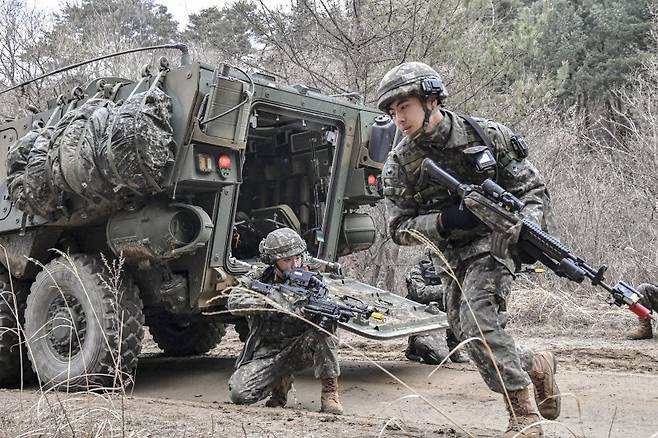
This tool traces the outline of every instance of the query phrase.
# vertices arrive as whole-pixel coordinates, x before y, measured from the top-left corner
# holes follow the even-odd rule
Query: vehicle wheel
[[[115,281],[106,270],[98,257],[84,254],[59,257],[49,262],[37,276],[27,300],[25,327],[32,365],[42,386],[72,389],[113,388],[132,383],[132,375],[136,367],[144,332],[142,306],[137,287],[128,279],[119,282],[119,287],[112,287]]]
[[[15,279],[11,280],[8,272],[0,264],[0,387],[20,387],[22,383],[32,379],[33,375],[25,346],[24,315],[28,290],[26,285]]]
[[[205,354],[218,344],[226,333],[225,325],[211,320],[200,315],[192,315],[184,318],[166,313],[160,313],[148,319],[147,324],[154,341],[167,355],[178,357]]]

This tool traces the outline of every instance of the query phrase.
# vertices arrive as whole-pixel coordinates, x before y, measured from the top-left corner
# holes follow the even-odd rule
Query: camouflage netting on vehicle
[[[171,98],[156,86],[147,91],[130,96],[119,108],[108,131],[108,139],[103,142],[99,155],[99,166],[104,177],[115,187],[121,189],[126,188],[138,194],[143,194],[160,191],[162,182],[167,164],[173,162],[174,152],[173,130],[170,123],[172,108]]]
[[[48,216],[57,212],[63,214],[67,212],[67,202],[73,195],[86,200],[88,205],[95,207],[105,206],[126,194],[145,195],[162,190],[161,185],[169,164],[173,163],[175,144],[173,140],[173,130],[170,123],[172,109],[171,98],[155,85],[148,90],[132,95],[120,106],[106,99],[92,98],[79,107],[66,113],[55,126],[41,128],[36,126],[11,146],[7,156],[8,186],[10,196],[20,210],[32,215]]]
[[[107,99],[90,99],[77,109],[69,112],[59,121],[52,137],[50,154],[54,185],[62,192],[73,192],[98,204],[112,193],[112,187],[107,181],[103,179],[96,163],[96,152],[103,139],[108,128],[115,104]]]
[[[23,175],[23,183],[25,203],[25,211],[32,214],[46,216],[56,211],[62,194],[58,194],[52,184],[52,173],[50,167],[48,154],[50,149],[50,142],[53,131],[53,127],[45,127],[36,139],[29,153],[25,172]]]
[[[34,126],[32,130],[27,134],[11,145],[8,152],[6,165],[7,173],[7,184],[10,197],[15,201],[18,208],[24,211],[25,207],[25,201],[23,180],[27,163],[29,153],[40,134],[41,130],[40,126]]]

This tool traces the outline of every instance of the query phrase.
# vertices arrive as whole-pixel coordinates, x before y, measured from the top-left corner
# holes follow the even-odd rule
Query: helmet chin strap
[[[437,111],[439,111],[441,106],[437,104],[435,108],[431,110],[427,107],[427,100],[424,100],[422,106],[424,113],[423,126],[415,132],[409,136],[410,139],[415,140],[427,132],[427,128],[428,128],[431,116]]]

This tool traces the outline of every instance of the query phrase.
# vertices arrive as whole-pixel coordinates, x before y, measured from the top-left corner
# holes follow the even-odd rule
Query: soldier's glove
[[[446,232],[454,230],[472,230],[482,223],[475,215],[466,208],[461,208],[458,206],[452,206],[445,209],[440,212],[437,221],[437,225],[439,232]]]
[[[503,259],[508,258],[514,258],[518,257],[516,250],[516,244],[518,243],[522,225],[521,221],[504,231],[494,231],[491,235],[491,253],[495,256]]]

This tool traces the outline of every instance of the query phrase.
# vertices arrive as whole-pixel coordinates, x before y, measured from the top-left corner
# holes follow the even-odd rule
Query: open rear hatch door
[[[436,304],[425,305],[417,303],[395,294],[349,278],[338,278],[325,274],[326,286],[333,297],[339,302],[354,304],[355,300],[360,300],[373,307],[378,312],[384,315],[384,319],[380,320],[373,318],[368,319],[354,318],[345,323],[339,323],[341,328],[370,339],[385,340],[417,334],[448,327],[447,317],[445,313],[440,311]]]

